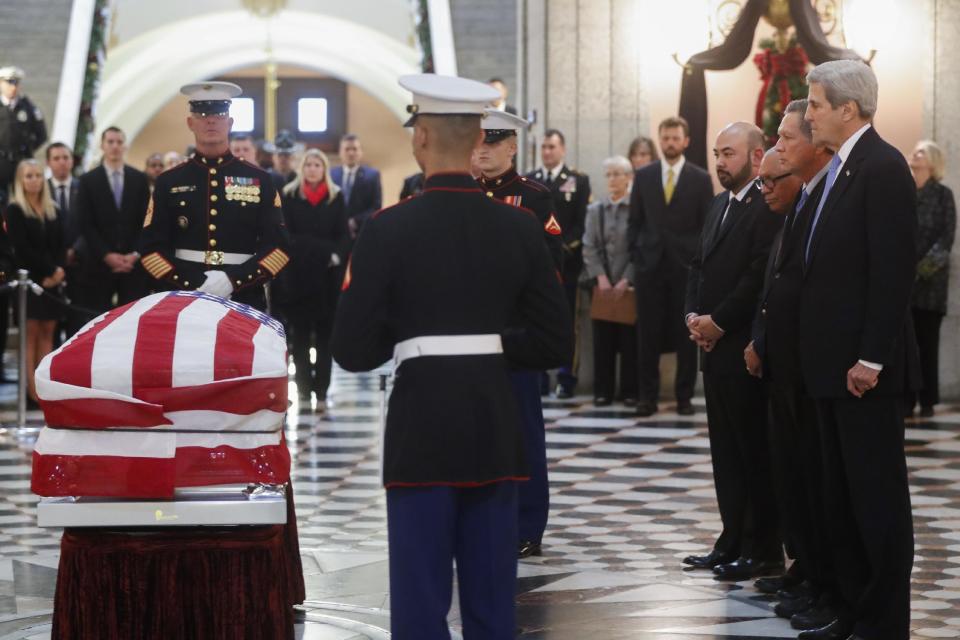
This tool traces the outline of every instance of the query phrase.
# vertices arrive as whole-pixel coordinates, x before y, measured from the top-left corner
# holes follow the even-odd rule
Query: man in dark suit
[[[515,107],[507,102],[509,90],[504,80],[498,77],[493,77],[488,80],[488,84],[497,90],[500,95],[500,99],[493,103],[493,108],[513,115],[517,115],[517,111]]]
[[[362,163],[363,153],[359,137],[355,134],[346,134],[341,139],[339,149],[341,165],[331,170],[331,178],[342,189],[351,237],[356,238],[363,226],[375,212],[382,208],[382,196],[381,177],[379,171]]]
[[[769,152],[761,168],[764,196],[772,211],[785,216],[783,228],[774,242],[767,268],[759,311],[754,322],[753,339],[745,352],[746,365],[752,374],[764,378],[769,400],[770,446],[784,541],[788,552],[795,560],[785,576],[758,579],[755,587],[762,592],[779,595],[780,601],[774,610],[798,629],[820,628],[834,619],[835,581],[832,574],[823,515],[822,467],[815,405],[806,392],[802,378],[797,337],[803,266],[803,236],[823,190],[823,181],[832,152],[822,145],[814,145],[809,124],[804,119],[807,100],[795,100],[787,106],[779,131],[780,136],[776,149]]]
[[[876,110],[878,88],[873,69],[859,61],[842,60],[821,64],[807,75],[810,86],[806,119],[812,124],[813,140],[836,151],[824,180],[824,192],[811,220],[804,244],[804,277],[801,291],[798,344],[804,384],[817,406],[824,470],[826,515],[841,597],[838,619],[820,630],[804,632],[801,638],[909,638],[910,580],[913,557],[912,517],[904,449],[903,395],[913,384],[918,361],[908,309],[916,265],[916,188],[902,153],[881,139],[870,123]]]
[[[712,182],[706,170],[685,161],[683,153],[689,143],[689,126],[683,118],[673,117],[661,122],[658,129],[663,159],[650,163],[636,172],[633,183],[628,238],[632,251],[637,294],[638,366],[639,391],[637,413],[644,418],[657,412],[660,381],[659,367],[661,352],[677,351],[675,385],[677,412],[681,415],[693,415],[692,399],[697,376],[697,347],[690,339],[682,318],[689,266],[696,250],[707,213],[714,194]]]
[[[576,313],[579,290],[578,279],[583,266],[582,253],[582,240],[585,226],[586,210],[591,198],[589,177],[572,169],[565,164],[566,149],[564,136],[559,130],[549,129],[545,132],[541,147],[542,167],[524,176],[542,184],[549,189],[554,200],[556,216],[562,231],[563,248],[564,252],[562,274],[571,316],[574,320],[575,332],[577,328]],[[579,338],[577,331],[577,345],[572,362],[558,371],[556,393],[558,398],[572,398],[577,381]]]
[[[126,144],[125,134],[118,127],[108,127],[101,135],[102,164],[80,177],[76,204],[85,251],[77,277],[79,281],[72,301],[78,306],[99,313],[139,298],[148,293],[148,278],[139,263],[138,244],[150,195],[148,182],[145,174],[124,163]]]
[[[719,579],[738,580],[782,572],[784,564],[777,523],[776,508],[770,477],[768,450],[766,444],[766,409],[762,383],[746,371],[742,354],[750,339],[750,332],[772,239],[782,221],[768,209],[754,183],[763,153],[763,134],[756,125],[741,122],[728,125],[718,136],[714,151],[718,178],[727,190],[714,199],[689,274],[685,305],[686,321],[691,336],[702,348],[701,358],[715,486],[723,530],[711,554],[684,558],[684,564],[699,568],[713,568]]]
[[[84,251],[77,210],[79,187],[79,180],[73,177],[74,159],[72,150],[63,142],[53,142],[45,148],[46,163],[51,175],[48,181],[50,192],[57,207],[66,249],[66,277],[68,297],[72,299],[75,295],[76,282],[78,275],[78,266]],[[54,336],[54,347],[60,346],[64,337],[68,338],[79,325],[85,320],[85,316],[75,318],[71,317],[77,311],[67,310],[67,316],[59,324]]]

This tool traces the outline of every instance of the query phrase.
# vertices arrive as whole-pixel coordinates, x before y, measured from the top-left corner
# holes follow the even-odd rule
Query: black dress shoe
[[[593,402],[594,406],[599,407],[604,407],[612,405],[612,400],[608,397],[595,397]]]
[[[690,416],[695,415],[696,411],[692,404],[689,400],[684,401],[678,401],[676,411],[678,415],[685,416]]]
[[[816,599],[819,595],[809,582],[805,581],[795,585],[785,587],[776,592],[776,597],[781,600],[805,597]]]
[[[780,561],[762,561],[749,558],[739,558],[733,562],[716,566],[713,570],[716,580],[729,581],[739,581],[748,580],[759,576],[780,574],[784,571],[784,563]]]
[[[853,625],[848,622],[837,619],[822,628],[801,632],[798,636],[798,640],[847,640],[852,632]]]
[[[657,412],[657,407],[656,403],[646,402],[638,402],[635,412],[637,416],[642,417],[649,417],[653,415]]]
[[[541,543],[530,541],[522,541],[519,543],[518,554],[518,558],[524,558],[532,556],[542,556],[542,548]]]
[[[682,560],[683,564],[693,568],[712,569],[718,565],[726,563],[732,558],[728,555],[715,549],[706,555],[700,556],[688,556]]]
[[[837,611],[830,606],[818,604],[803,612],[799,612],[790,619],[791,627],[798,630],[813,630],[823,628],[838,618]]]
[[[934,416],[934,410],[932,406],[923,406],[920,410],[919,416],[922,418],[929,418]]]
[[[754,584],[754,588],[761,593],[773,595],[784,589],[800,584],[801,579],[785,574],[780,576],[759,578]]]
[[[625,396],[622,401],[625,407],[635,407],[637,404],[637,398],[633,397]]]
[[[774,611],[777,616],[784,619],[791,620],[798,615],[808,611],[815,605],[814,599],[807,597],[801,597],[781,600],[774,606]]]
[[[573,397],[573,390],[559,383],[556,388],[556,397],[559,399],[568,399]]]

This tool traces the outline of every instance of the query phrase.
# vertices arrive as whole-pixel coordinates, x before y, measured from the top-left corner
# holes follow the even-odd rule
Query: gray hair
[[[801,132],[808,141],[812,142],[812,132],[811,123],[805,119],[805,115],[808,105],[808,99],[799,99],[789,102],[784,111],[784,117],[789,114],[795,113],[799,115],[799,127]]]
[[[629,160],[625,157],[621,155],[616,155],[608,158],[603,161],[602,166],[604,172],[611,169],[616,169],[621,171],[628,175],[633,174],[633,169]]]
[[[807,79],[808,84],[818,83],[823,87],[827,100],[834,109],[850,101],[855,102],[862,118],[872,119],[877,110],[878,82],[875,74],[871,67],[859,60],[836,60],[822,63],[809,72]]]
[[[938,144],[931,140],[921,140],[917,145],[918,149],[925,154],[930,165],[931,177],[938,182],[942,181],[945,173],[945,155],[942,148]]]

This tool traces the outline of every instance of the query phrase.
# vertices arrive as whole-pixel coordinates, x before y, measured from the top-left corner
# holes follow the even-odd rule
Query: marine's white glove
[[[225,298],[229,298],[234,290],[233,286],[225,272],[217,270],[205,271],[206,278],[202,285],[196,290]]]

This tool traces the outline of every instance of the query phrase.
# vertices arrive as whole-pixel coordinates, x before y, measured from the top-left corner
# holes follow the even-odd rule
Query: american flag
[[[138,498],[170,498],[178,487],[256,482],[280,484],[289,480],[290,457],[282,433],[287,401],[286,340],[281,324],[251,307],[204,293],[179,291],[151,295],[95,318],[65,344],[42,360],[36,371],[36,387],[47,425],[40,433],[33,454],[32,491],[42,496],[104,496]]]

